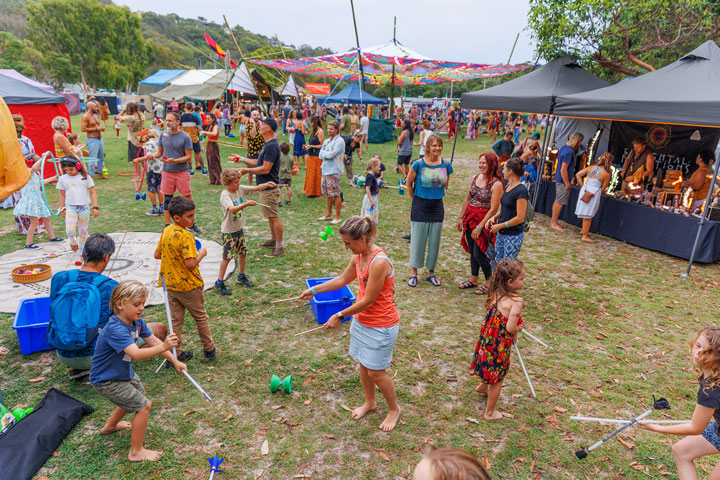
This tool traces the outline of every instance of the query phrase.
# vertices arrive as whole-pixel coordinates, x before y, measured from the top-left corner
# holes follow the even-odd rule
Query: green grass
[[[97,434],[113,407],[86,384],[68,382],[65,369],[53,359],[49,366],[38,362],[42,354],[21,357],[9,314],[1,317],[0,345],[10,349],[10,355],[0,356],[1,387],[8,403],[36,404],[52,385],[97,409],[72,431],[39,473],[53,479],[205,478],[209,473],[207,457],[217,454],[225,457],[221,478],[290,478],[301,473],[314,478],[409,478],[426,445],[456,445],[486,460],[494,478],[658,478],[675,476],[669,436],[631,431],[621,436],[630,448],[613,439],[580,463],[571,452],[612,432],[612,427],[569,421],[571,413],[620,418],[646,410],[653,393],[670,399],[673,418],[689,418],[694,406],[696,389],[687,344],[695,329],[716,323],[718,265],[697,266],[689,280],[680,277],[686,262],[605,238],[590,248],[580,242],[576,227],[561,235],[549,228],[547,217],[540,215],[527,236],[520,256],[527,266],[525,326],[552,346],[548,350],[521,336],[520,346],[538,395],[534,400],[515,357],[498,404],[510,416],[499,422],[480,422],[485,404],[468,369],[484,312],[483,299],[455,286],[469,275],[468,257],[461,248],[455,222],[479,153],[490,148],[486,136],[478,142],[457,141],[455,170],[446,201],[446,220],[438,272],[444,283],[441,288],[432,288],[422,275],[417,289],[407,289],[409,244],[400,237],[409,232],[409,198],[388,190],[381,191],[379,244],[393,257],[397,270],[396,299],[402,318],[391,373],[394,377],[403,412],[399,426],[389,435],[376,429],[387,411],[381,398],[379,411],[355,422],[343,407],[360,405],[362,393],[356,365],[347,354],[348,326],[294,338],[295,333],[315,326],[309,306],[290,303],[269,304],[274,299],[296,295],[304,288],[304,279],[338,274],[350,259],[337,236],[324,243],[318,238],[325,201],[302,197],[302,176],[295,176],[293,206],[280,209],[285,229],[286,256],[268,260],[258,244],[268,236],[267,223],[254,208],[248,213],[247,232],[250,249],[247,272],[257,287],[248,290],[234,285],[232,297],[224,298],[211,291],[206,296],[213,334],[218,344],[218,360],[212,367],[197,357],[189,362],[190,372],[216,400],[209,405],[185,379],[166,369],[155,375],[156,359],[134,363],[154,404],[145,445],[165,451],[161,461],[131,465],[127,460],[129,433],[101,436]],[[101,216],[90,221],[91,232],[160,231],[163,219],[143,215],[149,203],[135,201],[131,179],[116,176],[117,171],[127,170],[125,137],[105,139],[112,179],[98,184]],[[198,220],[204,238],[220,241],[219,187],[208,185],[207,176],[194,175],[192,182]],[[391,185],[396,183],[394,143],[371,145],[371,153],[382,153]],[[269,380],[272,373],[295,376],[293,395],[269,392]],[[347,206],[342,217],[360,212],[362,190],[343,185]],[[24,238],[8,230],[0,238],[0,254],[21,248]],[[184,341],[198,354],[201,346],[189,320]],[[146,309],[146,320],[165,321],[163,307]],[[2,211],[0,224],[11,225],[11,211]],[[260,455],[262,441],[269,441],[269,455]],[[40,376],[47,380],[30,385],[28,379]],[[707,469],[714,463],[710,459],[699,462]],[[55,225],[62,234],[62,221],[56,218]],[[223,159],[232,151],[222,147]]]

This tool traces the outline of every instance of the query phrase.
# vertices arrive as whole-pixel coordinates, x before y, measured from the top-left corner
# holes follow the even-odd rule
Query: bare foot
[[[396,410],[390,410],[387,415],[384,421],[379,425],[379,429],[384,430],[382,431],[388,432],[394,429],[398,421],[401,411],[400,407]]]
[[[498,411],[494,411],[489,416],[486,412],[484,415],[484,419],[488,421],[499,420],[503,418],[503,414]]]
[[[158,451],[146,449],[142,448],[139,452],[133,453],[132,452],[128,454],[128,458],[131,462],[152,461],[158,460],[162,455],[162,451]]]
[[[482,383],[476,387],[476,392],[481,393],[487,393],[488,391],[488,384]]]
[[[551,224],[551,228],[555,229],[556,231],[563,232],[565,231],[565,228],[558,224]]]
[[[126,429],[130,429],[132,425],[130,421],[120,421],[113,427],[109,427],[106,425],[98,432],[103,435],[118,431],[124,430]]]
[[[593,239],[589,237],[583,237],[582,236],[581,241],[588,243],[596,243],[596,240]]]
[[[375,403],[371,404],[365,403],[362,405],[352,410],[351,415],[354,419],[358,420],[364,416],[370,411],[377,409],[377,404]]]

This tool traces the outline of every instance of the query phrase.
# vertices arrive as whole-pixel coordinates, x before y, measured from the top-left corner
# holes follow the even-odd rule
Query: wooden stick
[[[595,417],[575,416],[571,416],[570,419],[580,421],[587,421],[607,423],[611,423],[624,424],[628,423],[628,420],[618,419],[599,418]],[[641,420],[636,423],[647,423],[670,424],[676,424],[691,423],[691,420]]]
[[[296,337],[308,333],[321,329],[325,328],[324,324],[323,326],[322,324],[321,326],[308,330],[295,334]]]
[[[275,304],[273,303],[278,303],[296,300],[298,300],[302,297],[299,296],[297,297],[293,297],[284,299],[274,300],[269,303]]]
[[[156,370],[155,373],[158,373],[160,369],[164,366],[167,361],[168,360],[164,358],[163,362],[160,365]]]

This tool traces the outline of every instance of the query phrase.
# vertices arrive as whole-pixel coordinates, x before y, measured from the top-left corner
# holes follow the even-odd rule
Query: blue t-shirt
[[[112,293],[118,282],[99,273],[93,272],[78,271],[77,282],[82,282],[91,283],[99,276],[106,278],[98,288],[101,299],[99,328],[103,329],[112,315],[112,311],[109,304]],[[51,303],[55,300],[61,288],[69,281],[68,277],[69,271],[61,271],[52,276],[51,285],[50,297]],[[84,349],[73,351],[58,351],[64,357],[80,357],[93,355],[97,338],[93,343]]]
[[[515,146],[512,141],[505,141],[504,138],[497,141],[492,145],[492,149],[498,156],[507,155],[512,155]]]
[[[575,151],[569,145],[565,145],[559,150],[556,170],[554,176],[554,181],[557,183],[564,183],[561,173],[561,168],[563,163],[568,163],[567,172],[568,179],[571,183],[574,175],[575,165]]]
[[[129,381],[135,376],[132,367],[132,360],[123,350],[132,344],[136,344],[139,338],[147,338],[153,334],[142,318],[132,325],[128,325],[117,316],[113,315],[99,336],[93,358],[89,381],[96,386],[105,381]]]
[[[453,173],[453,168],[451,163],[443,160],[441,164],[435,166],[431,166],[425,163],[424,159],[414,161],[412,167],[417,176],[414,193],[417,196],[424,199],[442,199],[445,195],[445,185],[447,184],[449,176]]]

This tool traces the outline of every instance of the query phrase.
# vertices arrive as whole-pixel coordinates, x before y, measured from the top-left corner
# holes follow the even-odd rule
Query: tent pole
[[[327,98],[331,97],[333,93],[339,85],[347,75],[348,73],[352,68],[354,64],[357,60],[357,58],[353,60],[348,68],[341,78],[339,79],[328,96],[326,96],[321,105],[321,107],[325,105]]]
[[[542,145],[541,150],[541,160],[539,165],[538,174],[535,184],[535,189],[532,200],[533,208],[534,210],[536,208],[539,191],[539,186],[542,179],[542,175],[544,171],[544,166],[547,155],[548,155],[547,150],[550,139],[550,137],[548,134],[550,129],[549,127],[544,130]],[[551,113],[548,113],[548,126],[553,118]],[[552,126],[554,127],[555,124],[553,120]],[[534,218],[534,211],[533,216]]]
[[[360,46],[355,14],[354,9],[354,5],[353,0],[350,0],[353,19],[354,28],[356,39],[357,51],[359,63],[359,69],[361,82],[360,86],[362,90],[362,84],[366,83],[365,82],[364,75],[361,58],[359,58],[361,54]]]
[[[687,278],[689,277],[694,260],[701,233],[709,207],[713,192],[716,182],[716,178],[720,169],[720,162],[716,162],[710,187],[708,192],[703,210],[698,226],[697,231],[687,269],[686,273],[681,276]]]
[[[392,69],[390,93],[391,91],[390,102],[390,114],[392,117],[392,112],[394,111],[394,107],[395,75],[395,62],[393,62]],[[393,38],[393,44],[396,45],[396,16],[394,17]]]
[[[240,63],[244,63],[244,56],[240,48],[232,30],[227,20],[225,15],[223,15],[224,22],[237,49],[239,53],[240,57]],[[259,93],[247,66],[245,65],[246,70],[247,70],[256,95],[258,97],[260,105],[265,115],[267,116],[268,112],[262,99]],[[271,100],[272,102],[272,92],[269,92]],[[235,69],[239,68],[239,64]]]
[[[451,158],[450,160],[452,165],[454,160],[454,155],[456,144],[458,134],[457,130],[458,130],[456,127],[456,131],[454,134],[454,139],[453,146],[451,154]]]

